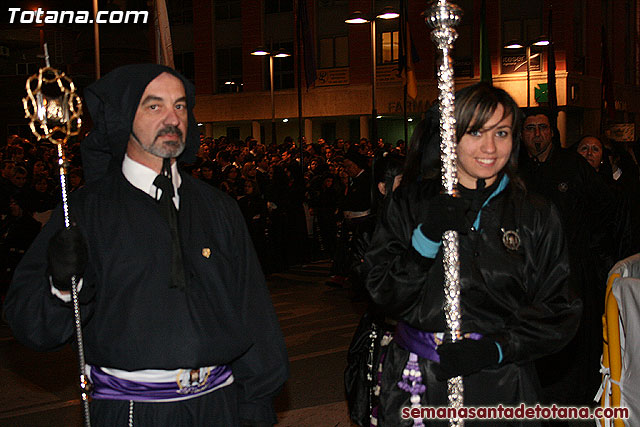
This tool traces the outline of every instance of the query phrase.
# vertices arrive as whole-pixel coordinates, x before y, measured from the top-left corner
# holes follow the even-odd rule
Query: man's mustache
[[[183,134],[183,133],[178,127],[174,126],[168,126],[158,131],[158,132],[155,139],[156,139],[161,136],[168,134],[175,134],[180,138],[182,138]]]

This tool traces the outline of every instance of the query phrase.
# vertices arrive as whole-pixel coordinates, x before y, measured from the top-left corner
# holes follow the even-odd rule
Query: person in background
[[[636,253],[640,252],[640,211],[640,180],[638,176],[638,168],[631,156],[621,145],[613,145],[610,149],[605,147],[600,139],[586,134],[574,146],[576,152],[582,156],[603,180],[608,186],[616,199],[616,217],[614,221],[616,229],[614,240],[618,241],[616,259],[623,259]]]
[[[347,365],[344,376],[345,388],[351,421],[361,426],[377,425],[377,421],[380,381],[387,349],[396,323],[394,319],[387,318],[381,310],[373,304],[369,303],[366,311],[361,318],[350,345],[347,357]],[[372,209],[374,216],[388,201],[392,193],[399,187],[402,177],[404,158],[389,152],[380,152],[373,162],[374,187],[372,198]],[[371,222],[371,229],[363,231],[354,242],[352,250],[354,254],[350,277],[351,283],[364,283],[368,272],[365,268],[364,257],[370,243],[375,223]]]
[[[9,199],[11,195],[15,193],[15,189],[11,179],[14,174],[16,165],[14,160],[2,160],[0,172],[0,215],[7,215],[9,211]]]
[[[519,171],[530,192],[539,194],[551,201],[559,211],[569,252],[570,268],[570,287],[583,302],[583,312],[579,330],[574,338],[562,352],[539,360],[537,366],[543,388],[544,404],[580,405],[590,405],[601,383],[600,366],[602,332],[601,317],[603,313],[607,273],[617,259],[619,242],[615,238],[617,231],[616,219],[618,215],[617,204],[614,194],[584,158],[571,149],[561,148],[553,116],[547,108],[539,107],[526,110],[523,131],[523,144],[521,152]]]
[[[249,231],[250,236],[257,253],[259,259],[262,266],[267,262],[266,245],[266,239],[265,235],[268,215],[267,204],[261,196],[258,185],[255,180],[245,180],[243,194],[238,200],[238,204],[243,215]]]
[[[13,174],[10,179],[12,186],[13,193],[22,191],[27,188],[28,178],[28,174],[26,168],[20,165],[16,166]]]
[[[4,298],[16,267],[39,232],[42,225],[33,218],[30,204],[24,194],[19,193],[10,197],[9,206],[9,213],[5,218],[0,221],[0,297]]]
[[[200,166],[200,175],[199,179],[208,184],[215,187],[215,178],[214,174],[215,170],[215,167],[213,162],[209,160],[205,160]]]
[[[341,163],[348,178],[345,196],[342,204],[343,220],[331,271],[332,276],[326,285],[340,287],[346,284],[354,259],[353,244],[364,230],[370,230],[375,222],[371,210],[371,198],[372,192],[371,173],[368,167],[368,159],[360,153],[357,147],[352,147]],[[359,283],[351,283],[355,295],[362,295],[364,291]]]
[[[236,199],[242,194],[243,188],[243,180],[239,176],[239,171],[235,166],[231,165],[226,168],[222,174],[223,180],[220,185],[220,189],[226,193],[233,198]]]

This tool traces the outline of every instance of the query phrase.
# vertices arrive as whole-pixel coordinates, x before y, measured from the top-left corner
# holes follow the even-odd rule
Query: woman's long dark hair
[[[525,186],[516,174],[522,127],[522,113],[513,99],[506,91],[486,83],[479,83],[460,90],[456,93],[455,100],[456,134],[458,142],[465,133],[481,129],[491,117],[500,104],[503,108],[503,119],[510,116],[513,118],[511,129],[512,133],[513,144],[509,160],[503,170],[515,184],[522,188]],[[439,116],[438,105],[434,104],[426,114],[425,119],[418,124],[411,138],[405,170],[403,176],[403,183],[410,183],[422,179],[433,179],[441,174],[440,151]]]

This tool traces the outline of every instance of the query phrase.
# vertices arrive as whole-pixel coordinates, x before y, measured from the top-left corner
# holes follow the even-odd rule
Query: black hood
[[[85,101],[94,125],[90,133],[81,143],[81,149],[84,174],[87,182],[101,178],[111,169],[120,167],[125,154],[134,119],[141,97],[149,83],[164,72],[170,73],[181,80],[184,86],[187,100],[188,116],[188,124],[185,149],[178,159],[187,162],[194,162],[199,146],[199,134],[193,111],[195,103],[195,86],[183,76],[171,68],[156,64],[134,64],[120,67],[112,71],[85,89],[84,93]]]

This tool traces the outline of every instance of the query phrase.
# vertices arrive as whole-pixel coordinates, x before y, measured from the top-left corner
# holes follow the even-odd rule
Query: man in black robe
[[[537,364],[547,403],[586,405],[591,403],[600,383],[599,362],[602,351],[602,334],[601,317],[603,313],[607,271],[614,264],[615,200],[605,184],[596,174],[591,166],[575,151],[562,148],[554,128],[554,121],[546,108],[534,108],[526,111],[523,129],[523,148],[520,160],[519,171],[529,191],[543,195],[554,203],[560,214],[568,245],[571,271],[570,284],[574,292],[582,299],[584,308],[579,330],[572,342],[559,353],[541,360]]]
[[[18,267],[4,305],[6,314],[16,339],[37,350],[53,350],[73,340],[73,319],[69,292],[71,275],[80,278],[80,294],[87,372],[93,384],[91,415],[93,425],[222,426],[269,426],[276,422],[272,401],[289,374],[284,342],[257,258],[237,203],[214,188],[178,171],[177,160],[192,162],[200,142],[193,113],[195,94],[193,85],[173,69],[149,64],[120,67],[85,89],[86,99],[95,127],[82,146],[87,185],[70,195],[71,217],[76,226],[65,230],[61,208],[57,209]]]

